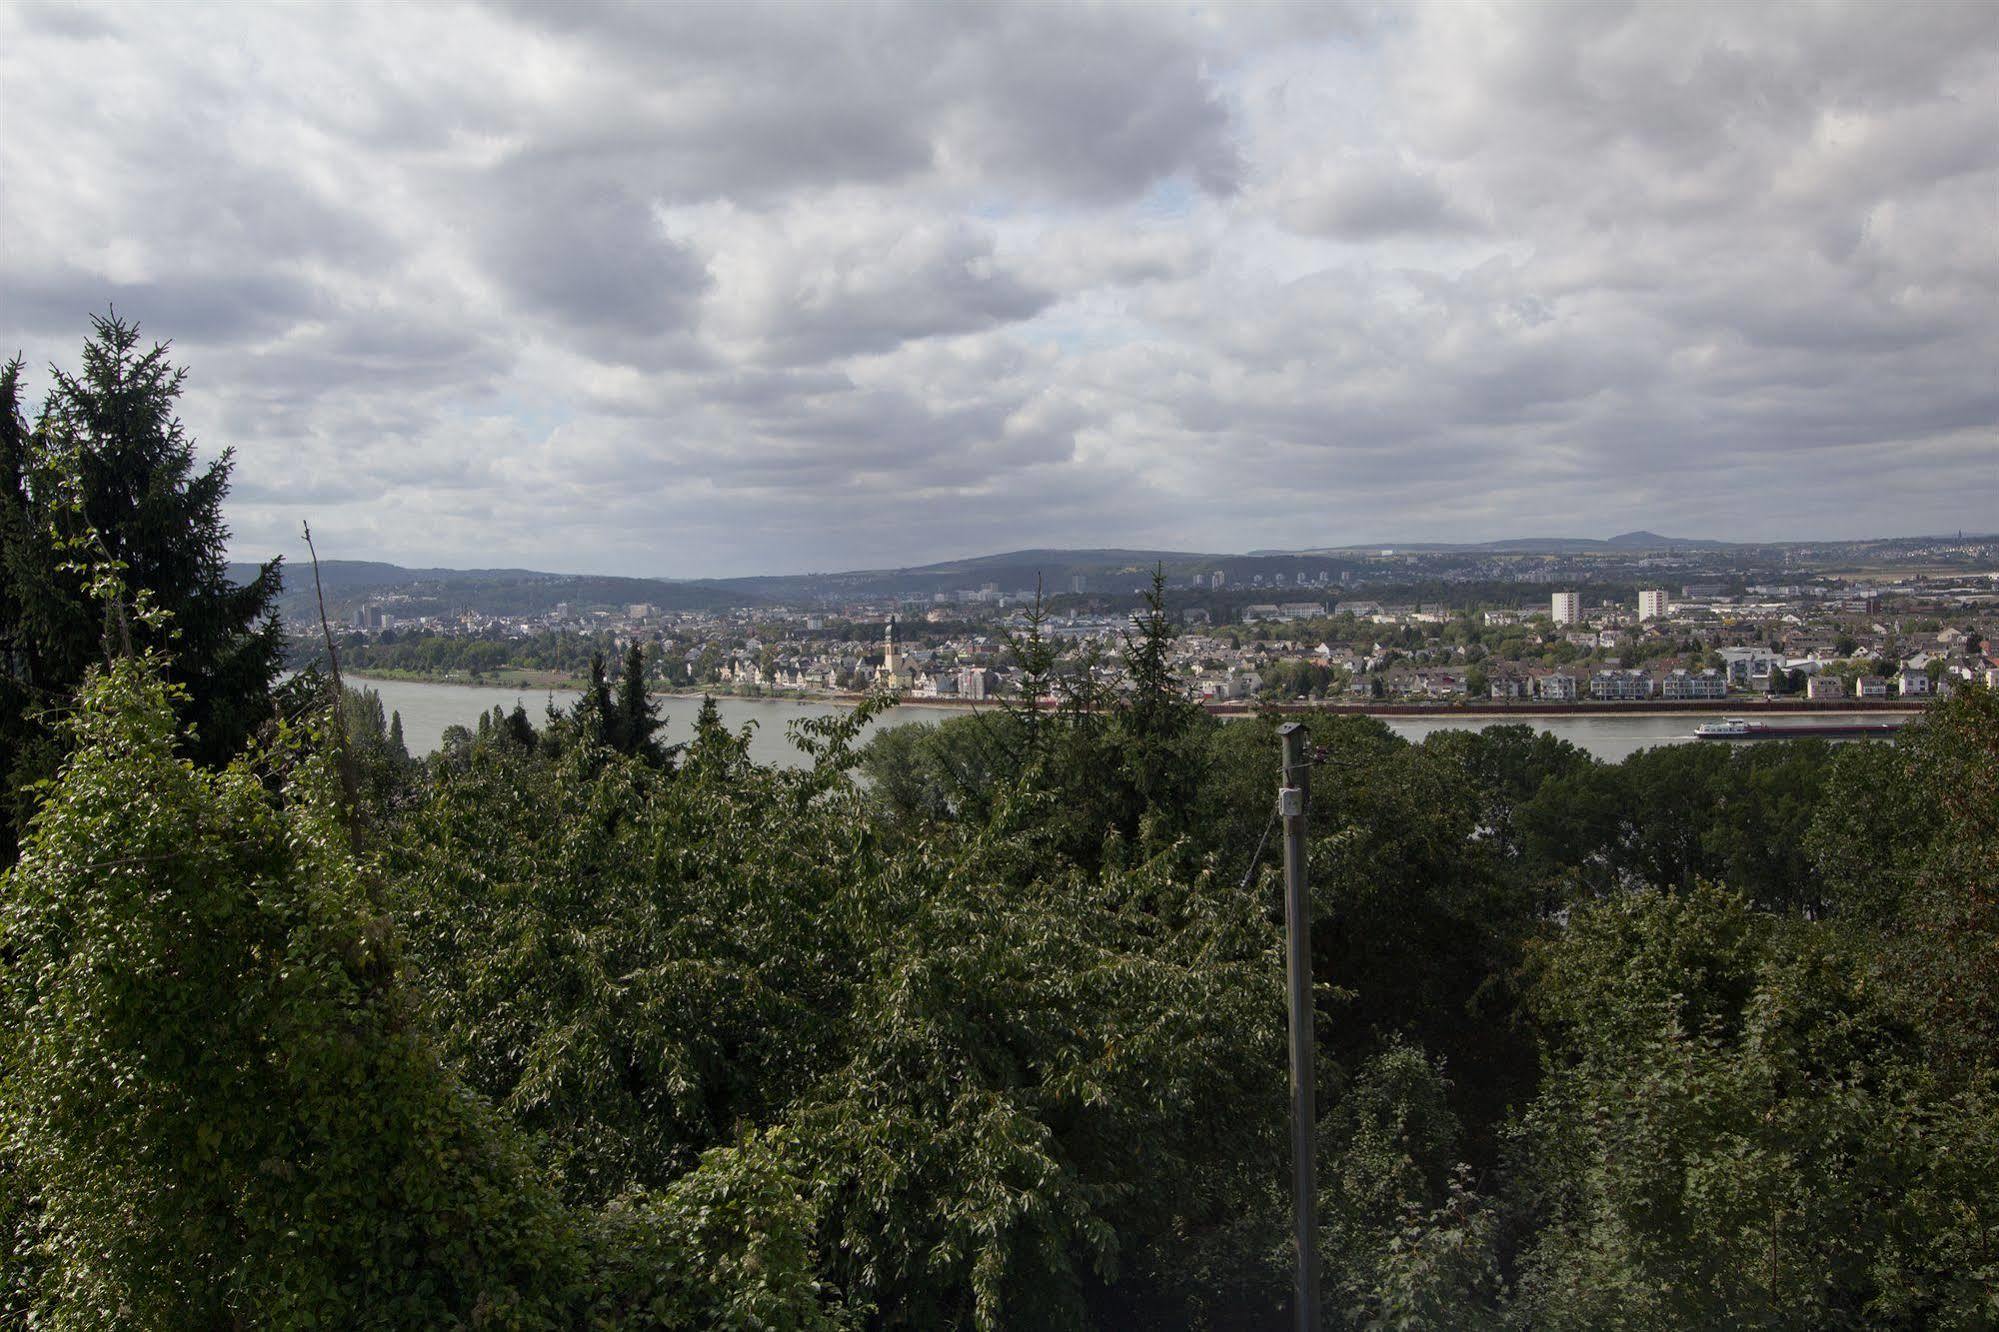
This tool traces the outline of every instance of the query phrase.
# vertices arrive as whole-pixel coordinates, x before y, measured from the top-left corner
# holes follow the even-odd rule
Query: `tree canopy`
[[[181,748],[210,766],[226,762],[271,715],[269,693],[280,665],[280,638],[273,607],[281,582],[276,559],[242,587],[228,580],[223,510],[233,458],[227,449],[203,466],[173,410],[186,380],[164,344],[142,345],[138,326],[113,314],[94,318],[79,371],[51,368],[52,386],[31,426],[21,403],[23,367],[18,359],[0,370],[0,685],[0,764],[15,791],[54,771],[61,731],[55,726],[91,664],[105,661],[112,639],[136,649],[171,648],[160,667],[176,685]],[[115,568],[128,591],[163,615],[149,624],[90,594],[89,570]],[[27,813],[17,804],[13,830]]]

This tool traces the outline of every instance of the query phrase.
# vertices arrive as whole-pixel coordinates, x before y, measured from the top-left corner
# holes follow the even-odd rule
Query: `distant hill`
[[[1673,536],[1640,529],[1607,538],[1527,537],[1472,543],[1370,543],[1300,549],[1261,549],[1238,554],[1126,548],[1031,548],[908,567],[690,580],[556,574],[516,568],[484,569],[410,568],[376,561],[328,560],[319,565],[331,615],[343,620],[369,599],[395,595],[404,614],[448,614],[468,609],[498,615],[539,615],[564,602],[578,610],[648,603],[673,611],[780,605],[800,606],[895,597],[927,597],[996,585],[1003,594],[1031,591],[1038,582],[1050,597],[1069,594],[1079,578],[1087,594],[1122,595],[1141,589],[1155,564],[1163,567],[1168,580],[1183,585],[1192,575],[1224,572],[1231,590],[1248,586],[1252,578],[1315,575],[1342,569],[1364,574],[1383,548],[1406,554],[1620,555],[1656,551],[1734,550],[1750,555],[1800,543],[1741,543]],[[314,612],[310,566],[287,565],[280,609],[290,617],[309,619]],[[1960,538],[1902,538],[1830,543],[1857,552],[1904,547]],[[254,575],[257,565],[230,564],[230,576],[240,582]]]
[[[1003,592],[1033,589],[1038,578],[1049,595],[1068,592],[1072,578],[1082,575],[1101,591],[1114,583],[1141,583],[1156,563],[1164,566],[1168,577],[1181,576],[1235,557],[1172,551],[1107,548],[1071,550],[1029,549],[918,566],[795,575],[764,576],[717,580],[718,585],[753,592],[771,601],[799,601],[832,594],[855,597],[944,593],[996,583]]]
[[[495,615],[534,615],[565,602],[578,609],[646,603],[670,610],[701,610],[760,604],[765,599],[750,589],[728,587],[712,582],[556,574],[520,569],[483,569],[409,568],[375,561],[323,560],[318,567],[330,617],[343,619],[372,598],[392,593],[405,598],[405,614],[448,614],[469,609]],[[279,609],[287,617],[309,619],[316,613],[312,566],[287,563]],[[231,562],[228,576],[243,583],[258,572],[255,563]]]
[[[1572,537],[1524,537],[1472,543],[1407,543],[1387,542],[1316,548],[1302,551],[1254,551],[1255,555],[1305,554],[1313,555],[1332,555],[1392,549],[1404,553],[1448,553],[1453,551],[1536,554],[1577,554],[1655,550],[1725,549],[1742,544],[1706,538],[1671,537],[1640,530],[1605,539]]]
[[[1723,548],[1738,544],[1712,539],[1661,536],[1645,530],[1641,530],[1610,537],[1606,544],[1612,547],[1629,549],[1692,548]]]

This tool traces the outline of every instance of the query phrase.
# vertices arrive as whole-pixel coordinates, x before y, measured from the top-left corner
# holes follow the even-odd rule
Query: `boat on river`
[[[1884,721],[1848,720],[1806,721],[1777,725],[1739,718],[1728,718],[1721,721],[1702,723],[1695,728],[1694,737],[1699,740],[1742,740],[1810,738],[1892,738],[1906,723],[1902,720]]]

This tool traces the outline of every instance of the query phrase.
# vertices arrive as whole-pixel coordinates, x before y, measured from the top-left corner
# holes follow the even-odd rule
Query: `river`
[[[573,706],[579,695],[573,690],[535,690],[356,677],[350,683],[380,693],[385,710],[401,714],[406,746],[413,755],[425,755],[440,747],[443,730],[453,725],[476,726],[478,716],[497,705],[510,712],[518,701],[540,727],[550,700],[561,710]],[[749,755],[762,764],[799,764],[803,760],[787,739],[787,723],[798,719],[839,714],[848,709],[831,704],[767,699],[742,699],[718,696],[715,701],[722,722],[732,730],[740,730],[747,721],[755,723]],[[701,702],[698,697],[654,696],[655,708],[665,724],[659,738],[668,745],[689,739]],[[952,714],[944,709],[901,706],[889,710],[874,724],[878,727],[916,721],[938,721]]]
[[[509,710],[520,701],[539,725],[549,698],[559,707],[568,708],[578,696],[572,691],[540,691],[440,683],[358,679],[354,682],[381,693],[385,709],[401,713],[407,746],[412,754],[426,754],[439,747],[443,731],[450,725],[475,725],[477,717],[497,705]],[[1627,717],[1594,715],[1525,717],[1518,720],[1565,739],[1604,761],[1618,761],[1643,748],[1692,740],[1692,729],[1703,718],[1689,715],[1636,715]],[[801,760],[786,738],[787,722],[802,718],[839,714],[846,709],[831,703],[720,697],[715,701],[722,720],[734,731],[748,722],[756,723],[749,752],[758,762],[791,765]],[[1383,719],[1392,731],[1414,742],[1441,729],[1479,729],[1511,720],[1493,717],[1397,716]],[[688,739],[701,700],[682,696],[660,696],[654,700],[666,725],[661,737],[669,744]],[[944,720],[962,710],[902,705],[885,712],[875,727]],[[1832,720],[1831,714],[1816,714],[1811,720]]]

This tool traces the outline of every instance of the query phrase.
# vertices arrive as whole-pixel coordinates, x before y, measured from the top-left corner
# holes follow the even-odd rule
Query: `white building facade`
[[[1598,700],[1613,701],[1639,701],[1651,698],[1653,691],[1653,678],[1641,670],[1607,670],[1595,672],[1591,681],[1591,692]]]

